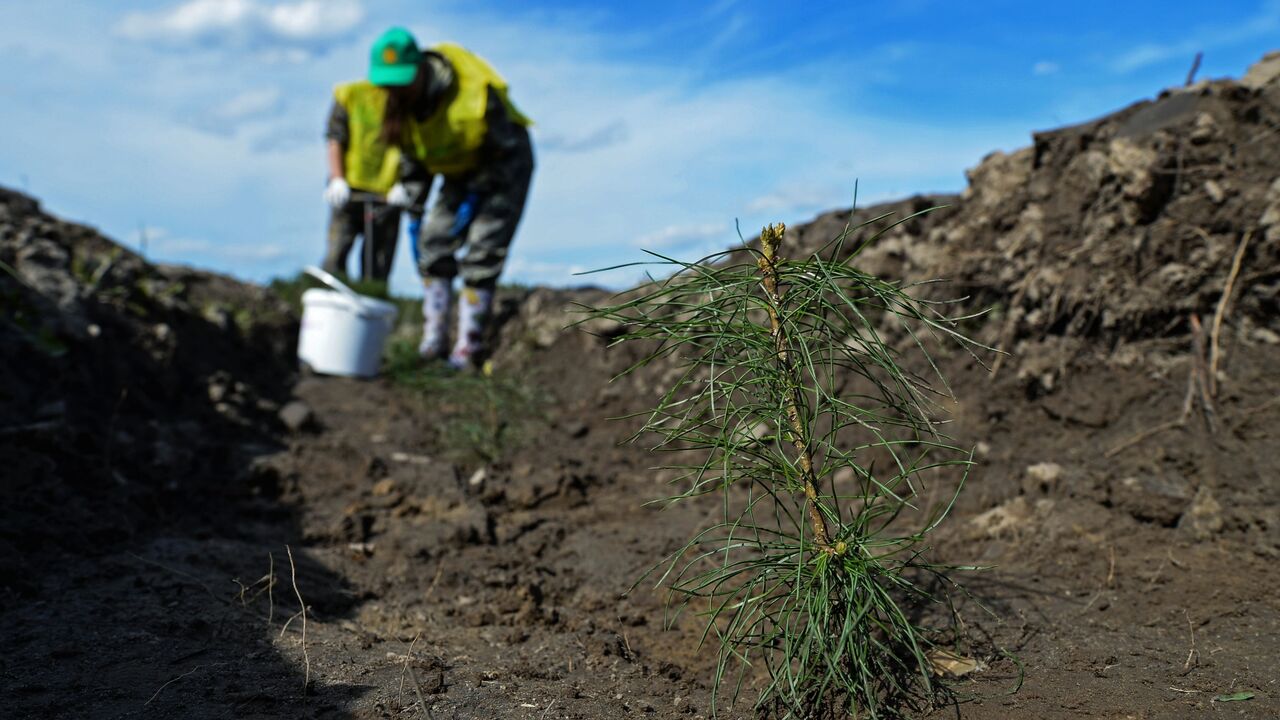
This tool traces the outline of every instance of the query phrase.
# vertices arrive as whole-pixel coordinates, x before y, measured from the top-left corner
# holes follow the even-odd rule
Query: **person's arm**
[[[345,178],[344,159],[344,147],[335,140],[331,139],[327,141],[327,152],[328,178]]]
[[[344,157],[345,151],[350,139],[349,118],[346,109],[339,103],[335,101],[332,105],[326,125],[325,137],[327,141],[327,161],[329,178],[345,178]]]
[[[326,156],[328,175],[324,198],[334,209],[344,207],[350,198],[350,188],[345,179],[344,159],[346,146],[349,141],[349,132],[347,111],[338,103],[334,102],[328,118],[326,130]]]

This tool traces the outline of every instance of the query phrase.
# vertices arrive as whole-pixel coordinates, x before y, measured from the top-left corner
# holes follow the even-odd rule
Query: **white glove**
[[[389,205],[402,208],[406,208],[411,205],[412,199],[408,191],[402,183],[396,183],[388,192],[386,196],[386,203]]]
[[[324,201],[335,209],[340,208],[346,205],[350,198],[351,192],[350,187],[344,178],[338,177],[334,177],[329,181],[323,194]]]

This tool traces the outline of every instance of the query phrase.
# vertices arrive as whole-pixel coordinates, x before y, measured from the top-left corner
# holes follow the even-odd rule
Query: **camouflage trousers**
[[[493,288],[502,272],[511,242],[523,212],[534,166],[532,150],[527,131],[521,128],[515,148],[468,175],[460,177],[445,177],[438,196],[429,211],[418,239],[419,271],[423,278],[449,280],[460,275],[467,286],[478,288]]]
[[[358,200],[353,200],[342,207],[333,209],[331,213],[328,235],[328,247],[322,267],[328,272],[345,277],[349,255],[358,236],[363,239],[360,254],[360,279],[386,281],[390,274],[398,240],[401,214],[399,209],[380,203],[373,203],[371,209],[373,214],[368,225],[372,238],[364,237],[366,233],[366,203]]]

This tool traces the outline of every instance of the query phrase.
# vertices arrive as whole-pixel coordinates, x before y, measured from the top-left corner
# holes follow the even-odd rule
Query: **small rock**
[[[589,425],[582,421],[573,421],[565,425],[565,431],[570,437],[575,439],[584,437],[589,433],[590,429]]]
[[[1031,516],[1031,510],[1025,498],[1019,496],[1008,502],[975,516],[970,522],[984,533],[987,537],[994,538],[1005,534],[1014,532],[1027,523]]]
[[[394,481],[390,478],[385,478],[374,484],[371,490],[372,494],[376,496],[384,496],[389,495],[394,491],[396,486]]]
[[[1204,185],[1204,191],[1211,201],[1217,204],[1221,204],[1225,199],[1225,191],[1217,181],[1213,180],[1207,180]]]
[[[374,543],[366,542],[360,542],[356,543],[348,543],[348,549],[358,556],[362,556],[367,557],[372,555],[376,547]]]
[[[1174,526],[1182,515],[1192,494],[1188,483],[1180,478],[1170,478],[1151,475],[1125,477],[1111,488],[1112,502],[1138,520],[1170,527]]]
[[[1064,469],[1059,464],[1050,462],[1041,462],[1025,468],[1022,486],[1024,491],[1030,494],[1036,493],[1049,494],[1056,490]]]
[[[400,451],[396,451],[391,454],[391,459],[395,462],[416,465],[424,465],[432,462],[432,457],[425,455],[413,454]]]
[[[228,389],[227,385],[216,380],[211,380],[207,388],[207,394],[210,401],[216,404],[224,401],[228,395]]]
[[[1280,335],[1267,328],[1259,327],[1254,329],[1251,335],[1253,339],[1263,343],[1273,345],[1280,344]]]
[[[1259,89],[1280,79],[1280,51],[1274,51],[1267,54],[1259,61],[1251,66],[1239,82],[1243,86],[1255,89]]]
[[[1197,491],[1178,524],[1178,527],[1189,530],[1197,540],[1204,540],[1220,532],[1224,526],[1221,506],[1208,487],[1202,485]]]
[[[1212,139],[1217,130],[1217,124],[1212,115],[1202,112],[1197,115],[1194,128],[1190,134],[1189,138],[1192,143],[1198,145],[1207,143]]]
[[[484,482],[487,476],[487,468],[481,467],[470,476],[468,480],[468,485],[471,487],[480,487]]]
[[[1269,230],[1273,227],[1280,224],[1280,176],[1272,182],[1267,191],[1264,199],[1267,205],[1263,213],[1258,222],[1259,226],[1265,230]]]
[[[295,400],[288,403],[279,411],[278,416],[282,423],[292,432],[299,432],[315,427],[315,415],[310,406],[301,400]]]

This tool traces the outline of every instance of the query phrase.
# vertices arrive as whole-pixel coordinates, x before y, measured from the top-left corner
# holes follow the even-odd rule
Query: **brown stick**
[[[404,707],[402,699],[403,696],[404,682],[406,674],[410,669],[410,664],[413,659],[413,651],[416,644],[422,635],[420,630],[410,644],[406,653],[399,680],[399,688],[397,698],[397,704],[402,708]]]
[[[1192,65],[1186,77],[1185,86],[1189,86],[1193,84],[1194,78],[1198,71],[1203,58],[1203,52],[1197,52]]]
[[[310,672],[311,668],[309,654],[307,647],[307,619],[306,606],[297,584],[296,569],[290,546],[285,545],[289,560],[292,585],[301,608],[300,612],[302,620],[301,641],[304,660],[304,695],[308,690],[310,683]]]
[[[1217,397],[1217,374],[1220,357],[1219,340],[1222,323],[1227,312],[1234,288],[1234,284],[1240,272],[1244,255],[1251,236],[1251,231],[1245,233],[1238,247],[1234,257],[1232,266],[1217,307],[1210,335],[1209,369],[1208,374],[1210,397]]]
[[[1198,388],[1198,395],[1201,401],[1204,414],[1211,434],[1215,431],[1214,417],[1215,413],[1209,389],[1208,368],[1205,352],[1205,341],[1203,329],[1198,314],[1192,313],[1190,318],[1193,346],[1193,359]]]
[[[785,290],[779,287],[779,276],[778,267],[780,259],[777,253],[785,232],[785,224],[765,226],[760,235],[762,254],[758,261],[762,277],[762,284],[768,300],[768,312],[772,337],[778,362],[785,374],[787,385],[785,403],[792,434],[792,441],[797,453],[802,475],[804,492],[808,502],[808,510],[818,544],[824,551],[834,552],[827,524],[821,510],[811,451],[805,440],[804,426],[800,413],[799,385],[796,368],[788,350],[789,346],[787,335],[781,321],[780,310]]]
[[[180,680],[193,674],[205,666],[197,665],[189,671],[181,674],[169,680],[159,687],[155,692],[143,705],[146,706],[152,702],[170,685]]]
[[[1266,410],[1275,406],[1280,405],[1280,395],[1258,405],[1243,409],[1229,416],[1230,418],[1235,419],[1246,417]]]
[[[1003,347],[1009,340],[1014,332],[1016,321],[1016,312],[1027,292],[1031,280],[1029,277],[1024,279],[1023,284],[1011,301],[1008,307],[1008,314],[995,347],[999,352],[993,363],[989,378],[990,382],[994,381],[1005,360],[1011,354]]]
[[[1184,614],[1188,623],[1190,635],[1190,648],[1184,666],[1184,671],[1189,670],[1192,664],[1193,659],[1196,659],[1198,654],[1196,649],[1195,640],[1195,628],[1189,616],[1189,611],[1184,609]]]
[[[1109,460],[1125,450],[1152,436],[1164,431],[1184,426],[1190,414],[1195,394],[1196,382],[1194,367],[1188,377],[1187,393],[1185,397],[1182,412],[1178,419],[1156,425],[1138,433],[1129,439],[1106,452],[1104,457]]]
[[[269,552],[269,572],[268,591],[269,607],[268,624],[272,623],[274,618],[274,595],[273,590],[275,582],[274,565],[274,557],[273,553]]]
[[[1197,380],[1196,370],[1193,362],[1193,366],[1189,373],[1186,393],[1181,413],[1177,419],[1154,426],[1135,435],[1126,441],[1106,452],[1104,457],[1110,459],[1127,449],[1154,435],[1167,430],[1185,426],[1191,414],[1196,394]]]

